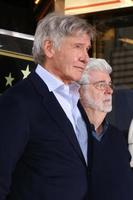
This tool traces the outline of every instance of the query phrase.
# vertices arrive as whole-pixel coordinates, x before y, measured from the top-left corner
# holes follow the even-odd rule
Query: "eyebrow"
[[[99,83],[97,82],[101,83],[99,82],[103,83],[106,83],[106,81],[102,80],[98,81],[95,82]],[[112,81],[109,81],[109,83],[112,83]]]

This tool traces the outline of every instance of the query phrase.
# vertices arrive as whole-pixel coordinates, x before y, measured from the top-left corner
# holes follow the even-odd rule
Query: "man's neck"
[[[84,108],[89,119],[90,123],[94,125],[96,133],[98,134],[102,132],[103,128],[102,124],[106,115],[106,113],[95,110],[87,107],[86,109],[84,106]]]

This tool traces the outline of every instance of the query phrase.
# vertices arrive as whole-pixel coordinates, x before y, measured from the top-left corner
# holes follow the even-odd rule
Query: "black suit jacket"
[[[88,200],[89,198],[88,194],[89,184],[89,172],[77,140],[71,123],[62,109],[52,92],[50,92],[45,84],[35,72],[32,72],[27,79],[24,80],[17,84],[6,92],[0,97],[0,200],[53,200]]]
[[[109,125],[108,129],[107,129],[105,134],[100,142],[94,138],[93,139],[93,165],[91,173],[92,180],[91,187],[91,191],[92,195],[91,200],[132,200],[133,198],[133,172],[130,166],[130,156],[123,133],[115,127],[111,125]]]

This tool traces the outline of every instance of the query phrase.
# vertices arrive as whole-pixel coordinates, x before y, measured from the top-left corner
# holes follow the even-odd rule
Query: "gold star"
[[[30,74],[29,65],[27,65],[26,70],[21,70],[21,71],[23,74],[23,79],[24,79]]]
[[[12,86],[12,82],[14,79],[11,75],[11,73],[8,74],[10,75],[5,77],[5,78],[7,82],[6,83],[6,87],[8,85]]]

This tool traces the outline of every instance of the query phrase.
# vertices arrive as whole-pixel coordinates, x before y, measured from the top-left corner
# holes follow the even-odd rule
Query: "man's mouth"
[[[84,69],[84,67],[77,66],[75,67],[81,71],[85,70]]]

